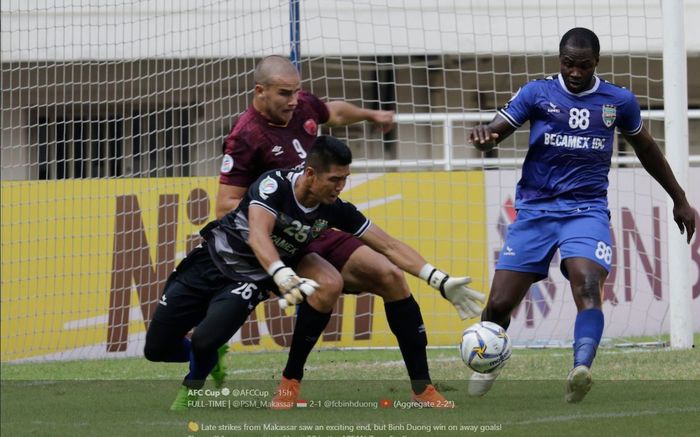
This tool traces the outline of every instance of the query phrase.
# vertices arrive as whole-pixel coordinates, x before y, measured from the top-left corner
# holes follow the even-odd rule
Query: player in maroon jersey
[[[420,309],[412,295],[402,271],[384,256],[365,245],[351,235],[335,230],[328,230],[306,248],[306,254],[296,268],[301,276],[314,279],[319,285],[318,291],[300,305],[288,360],[275,401],[275,405],[293,405],[299,393],[299,383],[303,376],[303,367],[310,352],[329,320],[334,305],[341,292],[371,292],[383,298],[389,326],[396,337],[410,377],[412,388],[418,400],[439,401],[444,399],[431,385],[426,353],[427,337]],[[225,141],[216,211],[219,218],[237,207],[250,184],[266,171],[277,168],[303,168],[307,153],[318,133],[319,125],[343,126],[362,121],[370,121],[381,127],[385,132],[393,128],[393,112],[363,109],[343,101],[323,102],[313,95],[301,90],[299,74],[291,62],[282,56],[268,56],[257,65],[254,75],[255,87],[252,105],[239,117]],[[446,298],[455,305],[463,318],[476,316],[480,310],[478,292],[468,296],[463,293],[447,294]]]

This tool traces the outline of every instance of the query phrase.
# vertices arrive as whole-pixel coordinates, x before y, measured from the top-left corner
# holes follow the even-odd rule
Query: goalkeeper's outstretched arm
[[[461,277],[455,278],[431,265],[413,248],[388,234],[375,224],[371,224],[369,228],[360,238],[368,246],[384,255],[393,263],[404,271],[422,279],[441,293],[442,296],[454,305],[462,319],[474,317],[480,314],[482,305],[485,300],[485,295],[466,286],[472,281],[470,277]]]

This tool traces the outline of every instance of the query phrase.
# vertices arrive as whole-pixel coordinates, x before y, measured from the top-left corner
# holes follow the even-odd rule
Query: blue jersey
[[[522,87],[498,113],[516,129],[529,120],[531,124],[530,129],[529,147],[523,166],[521,178],[516,189],[516,208],[541,210],[562,211],[588,207],[607,207],[608,172],[610,168],[615,128],[628,135],[634,135],[640,132],[643,126],[638,102],[630,91],[600,79],[594,75],[595,85],[589,90],[576,94],[568,91],[561,77],[557,75],[546,79],[533,81]]]

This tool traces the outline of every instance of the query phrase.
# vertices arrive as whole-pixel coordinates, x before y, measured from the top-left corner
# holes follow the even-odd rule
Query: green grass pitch
[[[430,349],[429,354],[432,375],[439,388],[456,407],[449,410],[406,408],[411,392],[398,350],[337,351],[328,349],[311,353],[301,391],[308,407],[276,412],[265,407],[279,380],[287,353],[231,353],[227,356],[228,378],[223,393],[207,383],[200,405],[185,412],[168,411],[185,371],[186,364],[154,364],[143,359],[15,364],[2,364],[1,434],[9,436],[33,435],[58,436],[265,436],[455,436],[485,434],[504,436],[588,436],[592,435],[639,436],[696,436],[700,430],[700,350],[603,348],[594,364],[594,387],[583,402],[574,406],[564,403],[564,380],[572,362],[570,349],[517,349],[492,391],[479,400],[467,397],[468,372],[455,349]]]

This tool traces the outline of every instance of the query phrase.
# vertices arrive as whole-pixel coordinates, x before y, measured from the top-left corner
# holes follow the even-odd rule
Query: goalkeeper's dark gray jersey
[[[274,170],[262,174],[251,186],[236,210],[229,213],[219,221],[213,222],[203,229],[202,235],[207,241],[210,253],[218,268],[229,277],[238,281],[259,281],[270,277],[258,261],[248,244],[249,232],[248,212],[250,205],[260,206],[276,217],[271,237],[280,257],[285,263],[293,265],[302,248],[320,235],[326,228],[336,228],[358,237],[362,236],[372,223],[352,204],[339,199],[330,205],[320,204],[312,208],[306,208],[297,201],[293,187],[301,172],[293,170]]]

